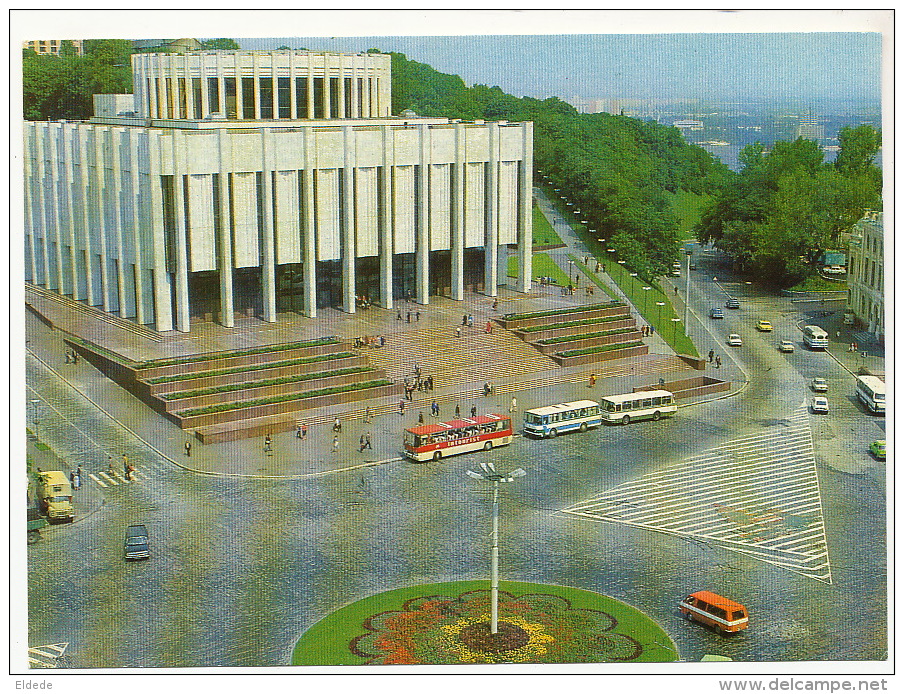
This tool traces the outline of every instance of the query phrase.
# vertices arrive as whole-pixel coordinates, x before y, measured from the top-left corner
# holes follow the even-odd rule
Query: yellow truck
[[[47,471],[39,473],[38,496],[42,511],[51,522],[72,522],[74,518],[74,510],[72,504],[73,493],[68,479],[62,471]]]

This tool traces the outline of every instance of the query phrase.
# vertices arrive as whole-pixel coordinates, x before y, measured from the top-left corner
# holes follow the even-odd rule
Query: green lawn
[[[412,586],[388,591],[369,596],[336,609],[311,626],[298,640],[293,651],[291,664],[315,666],[363,664],[366,659],[350,651],[350,641],[369,632],[362,624],[369,617],[390,611],[401,611],[406,601],[426,596],[447,596],[453,598],[471,591],[488,591],[489,581],[462,581]],[[678,655],[674,644],[664,630],[646,615],[635,608],[608,596],[584,590],[558,585],[502,581],[499,589],[518,597],[539,594],[558,596],[570,602],[565,614],[580,620],[581,610],[598,610],[612,616],[617,622],[610,634],[629,636],[642,646],[642,652],[630,662],[668,662],[677,660]],[[545,627],[549,644],[562,636],[570,625],[563,632]],[[416,642],[421,638],[415,621],[410,623],[414,631],[406,634],[406,638]],[[385,616],[377,620],[384,625],[388,621]],[[450,637],[439,636],[447,641]],[[430,646],[430,642],[419,646]]]
[[[692,230],[694,226],[699,220],[702,213],[712,202],[712,196],[706,195],[700,195],[680,189],[677,193],[670,195],[670,208],[679,220],[679,230],[682,239],[690,239],[694,238]]]
[[[830,281],[817,274],[814,274],[800,282],[796,285],[788,289],[791,291],[845,291],[847,288],[847,283],[844,281]]]
[[[570,283],[568,276],[555,262],[548,254],[540,252],[532,255],[532,274],[534,278],[546,276],[555,278],[559,286],[566,286]],[[519,258],[515,255],[510,255],[507,260],[508,264],[508,269],[507,273],[509,277],[519,277]]]
[[[533,206],[532,225],[533,230],[532,234],[533,244],[535,246],[559,244],[563,243],[561,239],[556,233],[545,216],[536,204]]]

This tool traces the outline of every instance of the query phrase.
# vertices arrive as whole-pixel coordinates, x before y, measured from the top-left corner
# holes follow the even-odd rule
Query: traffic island
[[[531,664],[629,662],[671,662],[679,658],[674,644],[660,626],[640,611],[620,601],[598,593],[564,586],[518,582],[500,583],[498,631],[494,635],[490,629],[490,592],[485,581],[462,581],[408,587],[379,593],[342,607],[310,627],[295,644],[291,664],[314,666],[347,665],[436,665],[514,663]]]

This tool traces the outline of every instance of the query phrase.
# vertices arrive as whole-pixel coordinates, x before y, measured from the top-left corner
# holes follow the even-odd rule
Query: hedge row
[[[634,332],[636,328],[619,328],[605,331],[564,336],[540,340],[535,344],[547,345],[577,340],[584,339]]]
[[[274,362],[257,365],[249,365],[224,369],[157,377],[146,381],[150,385],[211,377],[258,370],[266,370],[283,367],[358,356],[353,352],[341,352]]]
[[[590,325],[616,321],[625,320],[628,314],[609,316],[571,321],[566,322],[521,328],[516,328],[517,331],[528,333],[561,328],[573,327],[583,325]]]
[[[232,402],[179,411],[178,415],[183,418],[232,410],[299,400],[320,396],[388,385],[394,383],[387,378],[374,381],[370,381],[304,392],[238,402]]]
[[[615,301],[605,303],[586,305],[578,305],[562,309],[542,311],[526,313],[520,313],[504,314],[503,320],[519,320],[529,318],[536,318],[571,313],[583,312],[614,307],[614,306],[625,305],[624,302]]]
[[[643,341],[633,341],[631,342],[602,345],[581,349],[565,351],[556,353],[557,356],[564,357],[571,357],[614,350],[631,348],[643,345]]]
[[[374,367],[366,366],[359,366],[335,370],[297,375],[231,384],[201,389],[180,391],[159,395],[160,398],[167,401],[236,391],[254,387],[262,387],[297,382],[370,371],[375,371]]]
[[[277,344],[247,349],[224,352],[207,353],[176,358],[145,361],[138,364],[138,368],[152,368],[192,363],[202,361],[282,351],[307,347],[313,347],[338,343],[339,339],[334,336],[285,344]]]

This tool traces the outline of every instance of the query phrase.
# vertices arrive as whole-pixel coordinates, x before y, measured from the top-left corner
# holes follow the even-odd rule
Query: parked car
[[[773,327],[770,321],[764,320],[759,320],[756,325],[757,330],[764,332],[769,332],[773,330]]]
[[[822,269],[825,274],[830,274],[837,275],[846,274],[846,270],[844,267],[837,265],[833,265],[831,266],[827,266]]]
[[[819,377],[813,378],[811,385],[814,392],[827,392],[828,388],[828,384],[826,379]]]
[[[811,405],[811,409],[812,413],[829,414],[829,406],[827,398],[819,396],[813,398]]]
[[[870,451],[877,459],[882,460],[886,459],[886,440],[875,440],[870,446]]]
[[[710,312],[710,317],[713,319],[723,319],[724,315],[721,308],[712,308]]]
[[[143,525],[132,525],[127,528],[126,533],[124,547],[124,557],[127,561],[134,560],[148,559],[150,557],[147,528]]]
[[[729,334],[727,341],[728,346],[742,346],[742,341],[740,335],[736,334]]]
[[[680,277],[681,273],[679,268],[673,268],[671,272],[671,276],[676,277]]]
[[[779,351],[787,353],[793,353],[795,350],[795,345],[792,341],[786,340],[781,340],[779,344]]]
[[[690,622],[698,622],[719,630],[724,634],[734,633],[749,627],[749,615],[745,606],[722,596],[708,591],[699,591],[686,596],[679,604],[679,611]]]
[[[725,304],[726,308],[733,309],[740,309],[740,303],[738,299],[734,298],[728,298]]]

